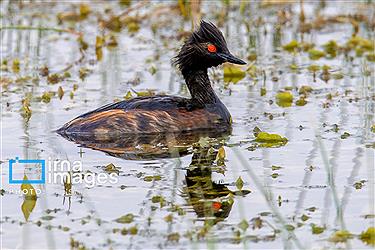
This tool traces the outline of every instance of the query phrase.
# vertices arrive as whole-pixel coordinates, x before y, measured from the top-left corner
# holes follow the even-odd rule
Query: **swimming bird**
[[[242,65],[246,63],[232,55],[228,49],[227,44],[222,33],[214,24],[202,20],[198,29],[194,31],[184,43],[174,61],[175,65],[179,68],[184,78],[192,98],[187,98],[176,96],[160,95],[145,97],[140,97],[109,104],[79,116],[62,126],[57,132],[72,139],[76,136],[80,137],[99,138],[104,135],[147,134],[184,132],[212,130],[225,132],[231,130],[231,115],[225,106],[219,99],[212,87],[207,72],[208,68],[217,66],[226,62]]]

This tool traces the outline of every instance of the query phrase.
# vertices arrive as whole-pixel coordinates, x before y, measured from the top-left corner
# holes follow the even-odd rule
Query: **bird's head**
[[[227,47],[226,42],[220,30],[213,24],[202,20],[198,29],[191,34],[182,47],[179,53],[175,58],[175,63],[181,71],[182,73],[197,70],[208,69],[206,68],[214,67],[226,62],[243,65],[246,64],[244,61],[232,55]]]

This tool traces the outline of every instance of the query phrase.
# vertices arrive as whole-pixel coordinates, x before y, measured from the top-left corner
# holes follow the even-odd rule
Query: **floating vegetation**
[[[263,147],[270,147],[268,148],[284,146],[288,141],[288,139],[277,134],[272,134],[265,132],[258,132],[254,141],[258,143],[258,146]]]
[[[37,199],[36,191],[34,187],[30,184],[26,183],[22,183],[21,186],[21,190],[24,195],[24,200],[21,206],[21,209],[23,213],[25,219],[27,222],[29,218],[36,205]],[[27,176],[25,174],[23,180],[26,181],[28,180]]]
[[[228,64],[227,64],[225,65],[224,66],[224,82],[228,83],[233,82],[231,83],[236,83],[238,82],[246,76],[246,72],[241,69],[240,67]]]
[[[365,243],[368,245],[370,245],[374,246],[375,244],[375,227],[370,227],[365,231],[363,231],[360,235],[360,239]]]
[[[276,102],[278,106],[283,107],[291,107],[293,102],[293,94],[288,91],[283,91],[285,92],[280,92],[276,94]]]
[[[120,217],[115,220],[117,223],[126,224],[132,223],[134,219],[134,215],[129,213],[130,214],[125,215]]]

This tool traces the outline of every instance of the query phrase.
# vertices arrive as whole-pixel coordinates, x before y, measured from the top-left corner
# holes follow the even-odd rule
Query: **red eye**
[[[212,44],[208,44],[207,48],[209,52],[213,53],[217,51],[216,46]]]

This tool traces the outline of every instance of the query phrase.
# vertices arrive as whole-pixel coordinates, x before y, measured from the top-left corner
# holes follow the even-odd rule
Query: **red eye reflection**
[[[217,51],[216,46],[212,44],[208,44],[207,48],[209,52],[213,53]]]
[[[218,211],[221,207],[221,203],[219,202],[213,202],[212,205],[212,207],[214,211]]]

